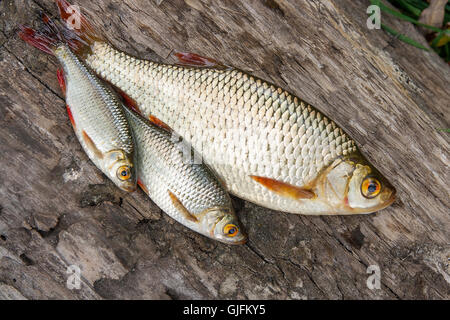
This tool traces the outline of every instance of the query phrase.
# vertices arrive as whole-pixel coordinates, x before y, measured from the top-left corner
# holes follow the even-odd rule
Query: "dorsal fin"
[[[171,132],[172,130],[169,126],[158,118],[152,115],[149,116],[149,121],[155,125],[166,130]]]
[[[136,102],[136,101],[123,91],[120,89],[116,87],[114,87],[123,99],[124,104],[129,108],[137,113],[142,115],[142,113]]]
[[[183,52],[174,51],[174,56],[178,58],[179,64],[184,65],[190,66],[205,67],[211,67],[223,69],[229,68],[228,67],[220,63],[214,59],[207,57],[201,56],[197,54],[193,53]]]

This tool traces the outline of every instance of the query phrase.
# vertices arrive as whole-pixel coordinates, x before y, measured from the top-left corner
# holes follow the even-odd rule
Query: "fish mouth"
[[[388,198],[388,199],[381,203],[373,207],[367,208],[354,208],[347,205],[347,209],[349,209],[349,211],[345,212],[339,212],[338,214],[342,215],[363,214],[368,214],[376,212],[384,209],[390,206],[396,199],[396,190],[392,189],[391,193]]]
[[[229,244],[236,245],[241,245],[245,244],[248,240],[248,238],[246,235],[242,240],[234,242],[230,242]]]
[[[230,245],[241,245],[245,244],[248,240],[248,237],[246,236],[241,240],[237,241],[233,241],[219,240],[220,242]],[[218,240],[219,239],[213,238],[214,240]]]
[[[121,189],[128,192],[133,192],[137,190],[137,185],[130,185],[128,186],[122,186]]]
[[[396,191],[397,190],[393,189],[390,196],[386,202],[380,205],[380,206],[381,207],[376,210],[381,210],[391,205],[396,199]]]
[[[379,211],[384,209],[390,206],[396,199],[396,191],[397,190],[393,189],[388,199],[384,202],[366,211],[364,209],[358,212],[358,211],[354,213],[365,213],[367,214]]]

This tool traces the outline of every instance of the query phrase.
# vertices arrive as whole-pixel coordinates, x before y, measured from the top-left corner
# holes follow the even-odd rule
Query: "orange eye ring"
[[[236,236],[238,234],[239,230],[239,229],[236,225],[232,224],[227,224],[224,228],[224,232],[227,236],[232,237]]]
[[[364,197],[370,199],[375,197],[380,193],[381,189],[381,184],[376,178],[370,177],[366,177],[363,181],[361,185],[361,192]]]
[[[122,166],[118,168],[117,173],[117,177],[121,180],[126,180],[130,179],[131,175],[131,170],[129,166]]]

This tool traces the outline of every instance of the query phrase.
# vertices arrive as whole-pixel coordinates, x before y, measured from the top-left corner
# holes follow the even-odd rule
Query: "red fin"
[[[54,51],[55,45],[58,41],[58,37],[56,35],[44,34],[26,26],[21,25],[18,27],[22,30],[19,33],[19,37],[27,43],[32,46],[40,50],[49,54],[54,55]]]
[[[138,177],[137,182],[137,183],[142,190],[148,195],[149,195],[148,189],[147,188]]]
[[[124,104],[130,109],[140,114],[142,114],[135,100],[130,97],[123,91],[118,88],[116,88],[117,91],[123,99],[124,100]]]
[[[76,128],[75,122],[70,108],[67,104],[66,106],[67,112],[71,123],[74,128]]]
[[[276,180],[269,178],[251,175],[250,177],[254,180],[270,190],[282,196],[297,199],[310,199],[315,196],[314,192],[309,190]]]
[[[159,119],[152,115],[149,116],[149,121],[155,125],[166,130],[171,131],[173,130],[165,123]]]
[[[96,157],[101,158],[103,158],[103,155],[101,151],[97,148],[95,144],[85,131],[83,129],[82,134],[83,138],[88,148],[94,153]]]
[[[188,211],[177,197],[169,190],[167,190],[171,199],[173,204],[178,211],[183,214],[184,217],[188,220],[194,222],[198,222],[198,219]]]
[[[64,73],[62,69],[58,69],[57,72],[57,74],[58,82],[64,96],[66,95],[66,85],[64,75]],[[71,116],[71,113],[70,114]]]
[[[178,59],[180,64],[191,66],[211,67],[226,68],[226,66],[211,58],[198,55],[194,53],[180,52],[175,52],[174,54]]]
[[[70,48],[76,52],[81,52],[86,46],[86,42],[75,34],[73,31],[59,27],[46,15],[42,13],[42,19],[44,24],[41,30],[37,30],[21,25],[19,26],[21,30],[19,33],[20,38],[29,44],[49,54],[54,55],[54,51],[59,44],[66,43]]]
[[[104,41],[102,35],[98,32],[95,29],[92,25],[82,13],[78,5],[71,5],[68,1],[64,0],[55,0],[58,6],[61,19],[65,22],[69,34],[65,36],[68,38],[70,37],[73,42],[78,42],[78,49],[75,49],[76,52],[80,54],[84,53],[85,50],[89,50],[89,46],[93,43],[97,41]],[[84,43],[84,47],[79,45]]]

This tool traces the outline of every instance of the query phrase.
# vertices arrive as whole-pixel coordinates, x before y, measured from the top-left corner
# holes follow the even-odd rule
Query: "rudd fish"
[[[244,199],[272,209],[301,214],[344,214],[369,213],[388,207],[395,200],[395,189],[360,153],[354,141],[331,120],[305,102],[279,87],[237,69],[224,66],[211,59],[192,54],[177,53],[178,58],[186,65],[170,65],[135,58],[113,48],[90,24],[85,17],[65,0],[57,0],[62,19],[74,27],[73,32],[87,45],[77,51],[85,62],[102,77],[121,89],[139,105],[141,114],[159,123],[163,122],[177,132],[201,154],[204,160],[221,178],[230,192]],[[79,22],[79,28],[73,25],[73,21]]]
[[[95,75],[71,50],[68,45],[63,42],[61,34],[45,15],[44,19],[48,24],[48,29],[43,32],[38,32],[30,28],[21,26],[20,37],[29,44],[45,52],[55,56],[63,67],[64,72],[58,72],[58,78],[67,103],[67,111],[77,137],[84,150],[97,167],[120,188],[130,192],[136,190],[136,169],[134,163],[134,142],[119,98],[108,88]]]
[[[133,111],[124,108],[135,138],[137,150],[137,160],[138,184],[159,207],[170,216],[182,224],[195,231],[210,238],[229,244],[242,244],[246,242],[247,238],[234,212],[229,195],[211,171],[203,164],[194,164],[186,155],[187,150],[190,156],[190,149],[186,149],[181,142],[177,142],[176,135],[151,123]]]

